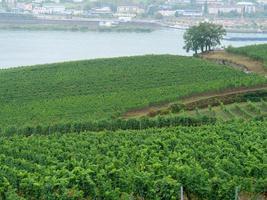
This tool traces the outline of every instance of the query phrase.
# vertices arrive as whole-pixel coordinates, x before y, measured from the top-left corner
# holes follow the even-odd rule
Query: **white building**
[[[254,3],[250,2],[239,2],[238,1],[237,6],[241,8],[243,13],[255,13],[256,9],[256,7]]]
[[[33,14],[65,14],[65,6],[57,5],[45,5],[42,7],[35,7],[33,10]]]
[[[140,14],[144,13],[144,9],[140,8],[137,6],[118,6],[117,8],[117,12],[120,13],[125,13],[136,14]]]
[[[188,10],[184,10],[183,14],[182,15],[186,17],[199,17],[203,16],[203,13],[200,11]]]
[[[263,4],[267,4],[267,0],[257,0],[257,2]]]
[[[16,8],[21,9],[19,10],[30,11],[30,13],[33,9],[33,7],[32,3],[17,3],[16,6]]]
[[[170,17],[175,16],[176,10],[159,10],[158,13],[159,13],[163,16],[166,17]]]
[[[227,5],[222,6],[216,5],[211,5],[213,6],[209,6],[208,9],[208,13],[212,15],[218,15],[220,13],[226,13],[235,12],[241,14],[242,12],[242,8],[237,6],[233,6]]]
[[[196,4],[198,4],[203,5],[207,3],[209,5],[223,5],[223,0],[196,0]]]
[[[112,14],[112,11],[110,7],[103,7],[99,8],[92,8],[91,11],[92,14],[96,14],[100,15],[107,14]]]

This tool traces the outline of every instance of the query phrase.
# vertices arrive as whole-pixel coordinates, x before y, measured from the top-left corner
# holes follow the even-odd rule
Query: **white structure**
[[[100,27],[111,27],[115,25],[116,24],[112,21],[100,21],[99,24]]]
[[[5,0],[6,5],[9,7],[15,7],[16,3],[17,3],[16,0]],[[0,1],[1,3],[2,1],[3,0]]]
[[[125,17],[121,16],[123,17],[118,17],[119,21],[122,22],[131,22],[132,21],[132,17],[129,17],[125,16],[127,17],[123,16]]]
[[[254,3],[250,2],[240,2],[236,4],[238,5],[236,6],[241,7],[243,13],[255,13],[256,9],[256,7]]]
[[[118,6],[117,8],[117,12],[120,13],[125,13],[136,14],[140,14],[144,13],[144,9],[140,8],[137,6]]]
[[[209,6],[208,9],[209,14],[214,15],[216,15],[220,13],[226,13],[235,12],[241,14],[242,12],[242,7],[236,6],[224,5],[226,6],[212,5],[214,6]]]
[[[100,13],[110,13],[111,12],[111,8],[109,7],[102,7],[100,8],[95,8],[91,9],[95,12]]]
[[[66,12],[65,8],[64,6],[56,5],[46,5],[42,7],[34,7],[33,12],[32,10],[33,14],[39,15],[37,14],[65,14]]]
[[[267,4],[267,0],[257,0],[258,3]]]
[[[53,13],[58,13],[59,14],[64,13],[65,9],[65,6],[55,5],[51,6],[49,6],[47,7],[50,12]]]
[[[188,10],[184,10],[182,14],[183,16],[188,17],[199,17],[203,16],[203,13],[200,11]]]
[[[17,3],[16,8],[26,11],[32,11],[33,10],[33,6],[32,3]]]
[[[158,13],[160,13],[162,16],[167,17],[175,16],[176,11],[174,10],[159,10]]]
[[[217,4],[218,5],[223,5],[223,0],[196,0],[196,4],[198,4],[202,5],[206,4],[206,1],[208,5],[213,5]]]

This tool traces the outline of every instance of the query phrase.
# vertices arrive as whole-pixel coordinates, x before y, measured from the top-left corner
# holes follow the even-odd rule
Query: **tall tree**
[[[196,55],[200,49],[201,52],[209,51],[214,47],[221,44],[221,41],[226,33],[225,29],[222,26],[207,22],[203,22],[199,24],[200,25],[190,27],[185,33],[184,36],[185,44],[184,49],[188,52],[191,50],[195,52]]]

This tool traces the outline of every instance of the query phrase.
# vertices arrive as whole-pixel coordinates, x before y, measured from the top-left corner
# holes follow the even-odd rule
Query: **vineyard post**
[[[236,187],[235,190],[235,200],[239,200],[238,194],[239,190],[239,187]]]
[[[184,200],[183,195],[183,186],[181,186],[180,191],[181,200]]]

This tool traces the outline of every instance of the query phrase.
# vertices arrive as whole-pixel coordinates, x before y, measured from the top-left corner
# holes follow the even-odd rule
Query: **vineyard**
[[[182,111],[177,115],[180,116],[201,116],[214,117],[214,118],[219,120],[219,121],[240,120],[246,120],[255,119],[267,116],[267,102],[263,100],[259,102],[252,102],[250,101],[242,103],[233,103],[228,105],[224,105],[222,102],[219,106],[208,106],[208,108],[203,109],[195,108],[194,110],[188,111]]]
[[[228,52],[238,54],[247,56],[253,58],[251,59],[259,60],[264,62],[264,65],[267,71],[267,44],[262,44],[260,45],[254,45],[248,46],[237,48],[228,48],[227,50]]]
[[[181,187],[186,200],[267,200],[267,137],[266,133],[267,121],[267,80],[263,73],[247,73],[229,66],[198,58],[169,55],[148,55],[140,56],[70,62],[37,66],[0,70],[0,200],[151,200],[181,200]],[[252,57],[261,61],[266,61],[266,45],[237,48],[229,48],[228,51]],[[126,114],[137,111],[143,111],[142,115],[127,116]]]
[[[129,109],[140,108],[156,103],[172,101],[182,97],[209,91],[218,91],[228,88],[257,85],[257,84],[266,83],[265,77],[252,74],[245,74],[240,71],[196,58],[166,55],[156,56],[143,56],[92,60],[63,63],[3,70],[0,71],[0,127],[3,128],[11,126],[27,126],[48,125],[62,123],[116,118]]]
[[[251,198],[256,197],[264,192],[267,184],[266,161],[267,150],[266,145],[266,122],[236,122],[225,124],[209,125],[198,127],[178,127],[163,129],[148,129],[143,131],[93,132],[86,132],[78,134],[72,134],[28,137],[18,136],[0,139],[0,199],[22,199],[178,199],[180,195],[180,185],[184,188],[185,195],[189,199],[232,200],[235,194],[235,188],[239,187],[239,196],[247,195]]]

